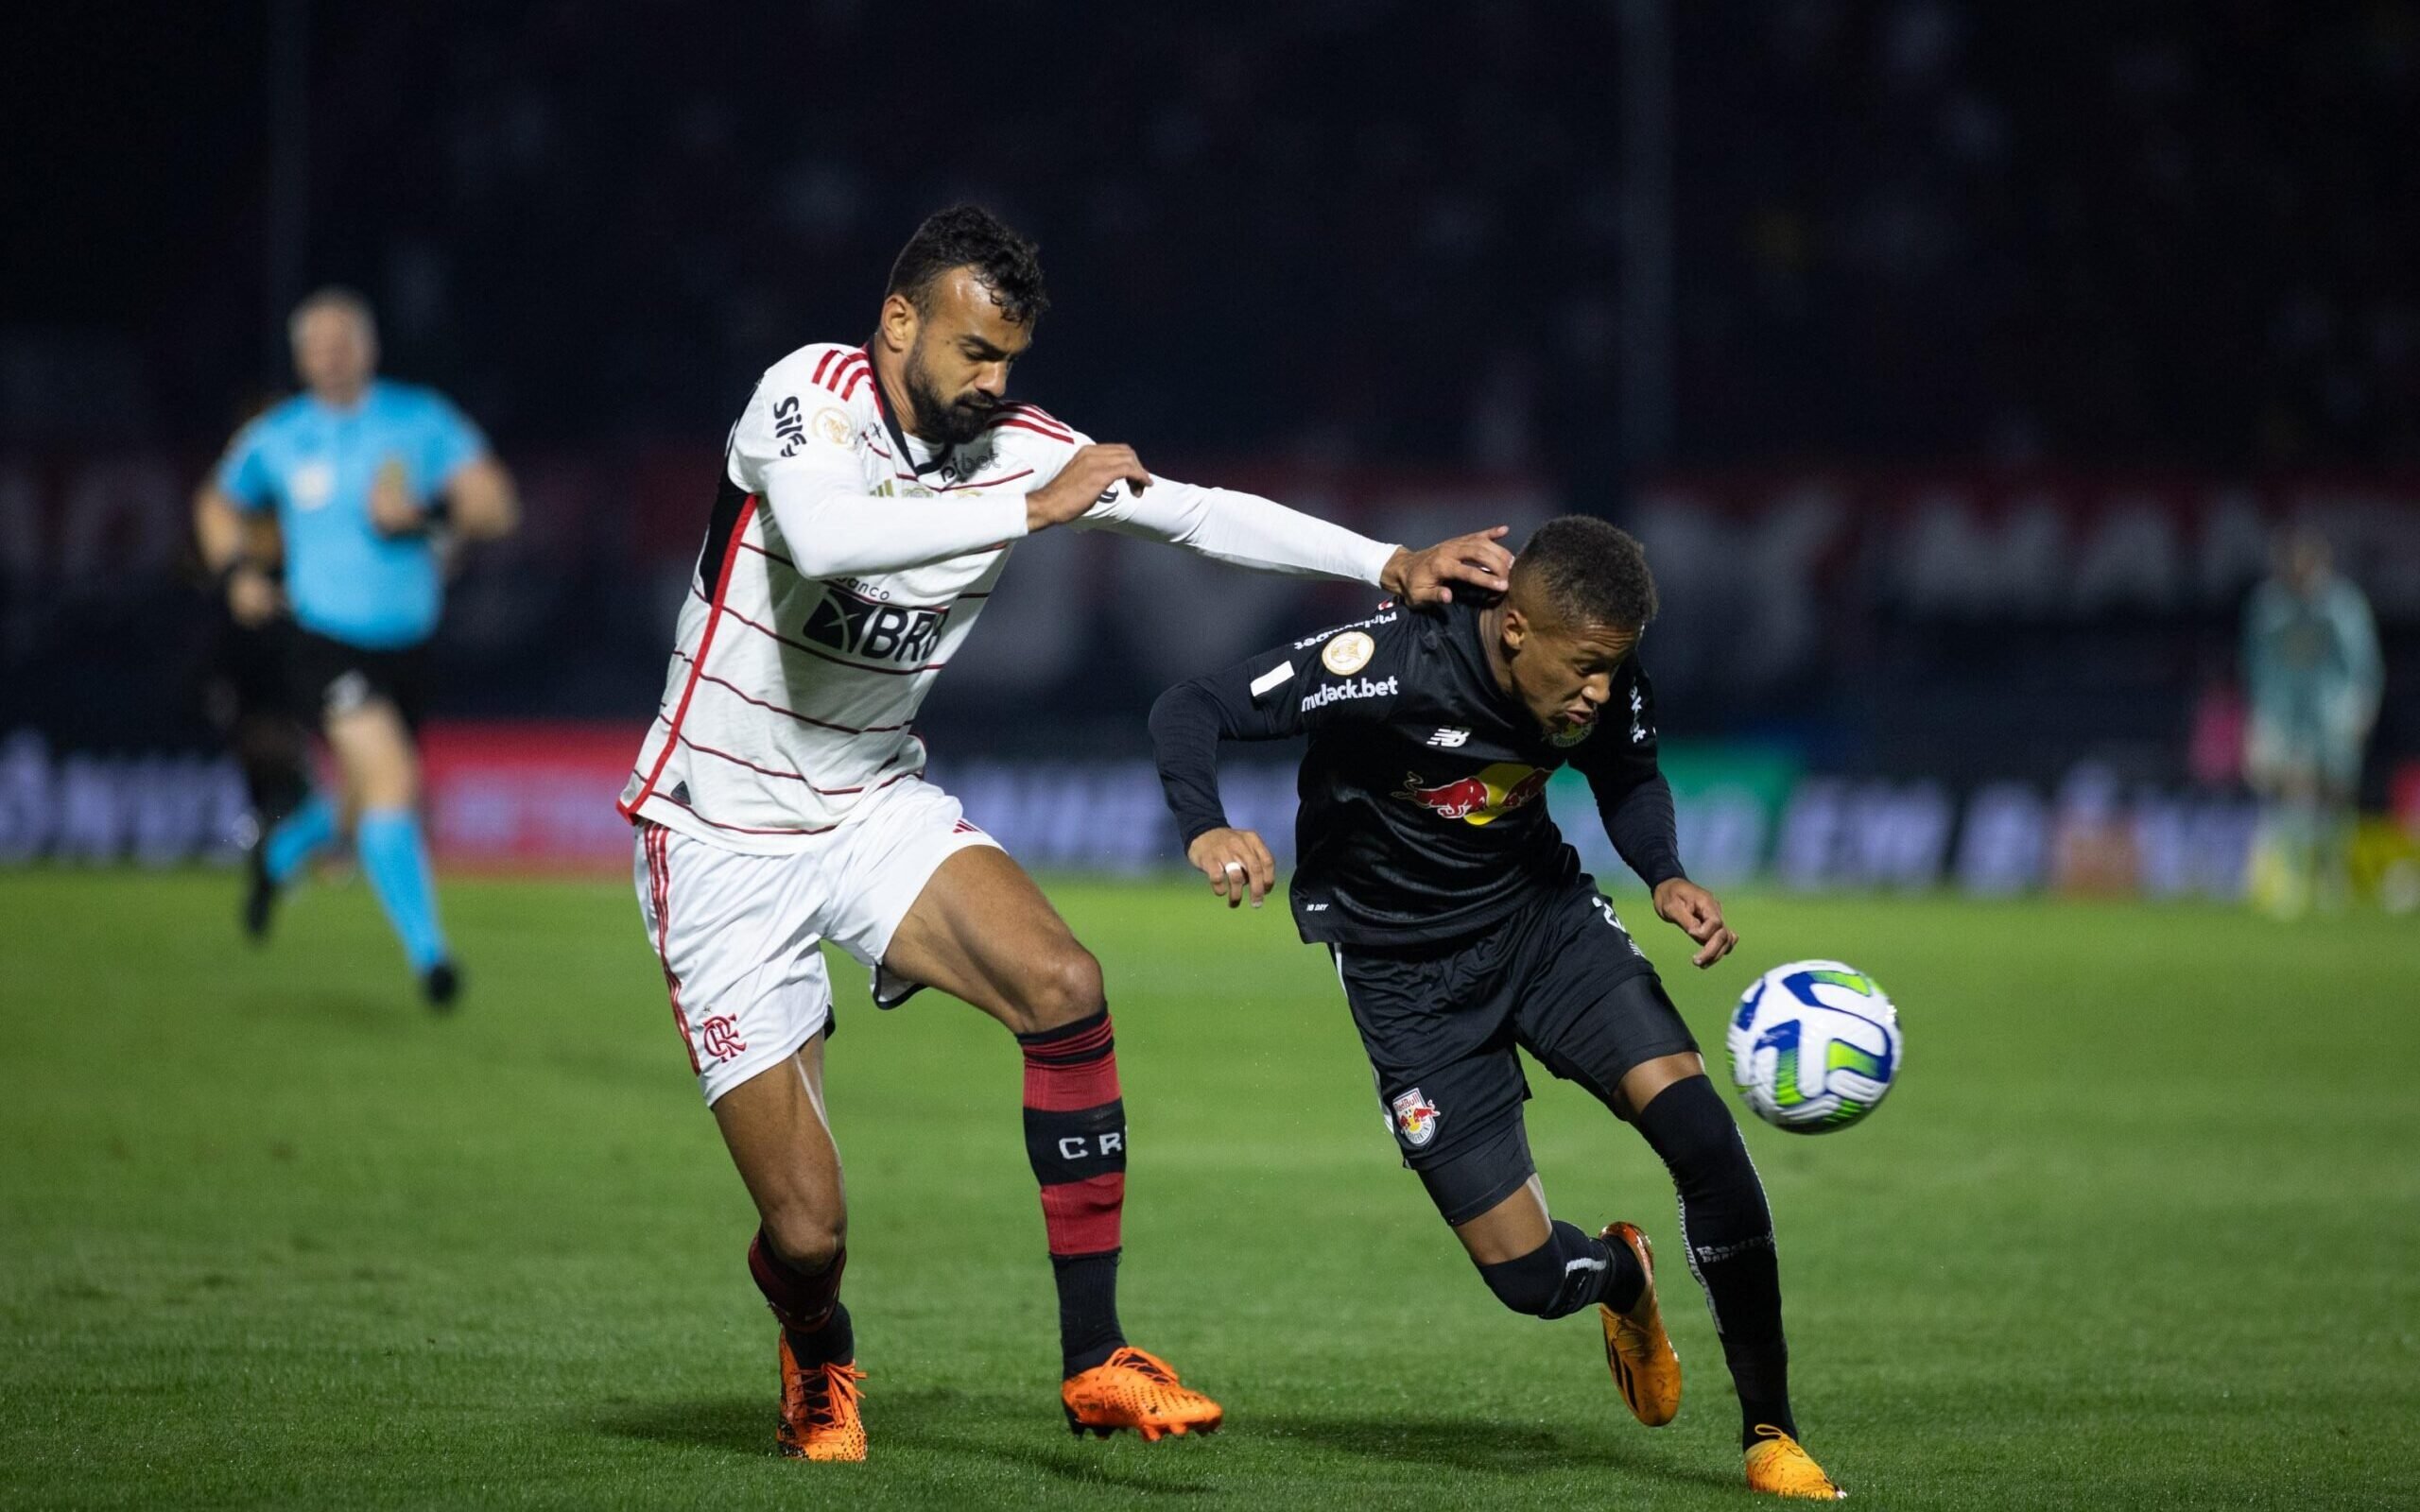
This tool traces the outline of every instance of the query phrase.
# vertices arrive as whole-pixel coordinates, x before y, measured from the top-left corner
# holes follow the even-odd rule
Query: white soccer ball
[[[1903,1062],[1903,1041],[1893,1005],[1871,978],[1839,961],[1808,960],[1777,967],[1758,979],[1742,997],[1726,1033],[1734,1079],[1751,1108],[1768,1124],[1796,1133],[1823,1133],[1845,1127],[1867,1116],[1886,1096]]]

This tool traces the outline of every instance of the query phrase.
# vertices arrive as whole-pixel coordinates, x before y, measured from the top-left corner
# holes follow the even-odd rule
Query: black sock
[[[845,1305],[836,1299],[826,1321],[821,1326],[804,1333],[784,1328],[793,1354],[803,1366],[831,1363],[846,1364],[855,1362],[854,1333],[850,1316]]]
[[[1627,1245],[1611,1245],[1564,1222],[1553,1220],[1548,1240],[1533,1251],[1506,1262],[1477,1266],[1483,1280],[1508,1309],[1546,1318],[1560,1317],[1600,1301],[1619,1312],[1634,1305],[1645,1285],[1644,1272]]]
[[[1742,1409],[1742,1448],[1754,1445],[1756,1427],[1764,1424],[1797,1436],[1788,1393],[1788,1349],[1783,1330],[1777,1262],[1770,1209],[1736,1124],[1708,1079],[1701,1074],[1671,1085],[1649,1102],[1634,1122],[1668,1166],[1678,1192],[1682,1240],[1690,1268],[1707,1296]]]
[[[1116,1309],[1116,1276],[1119,1255],[1115,1250],[1104,1254],[1051,1257],[1059,1295],[1063,1374],[1067,1378],[1104,1363],[1125,1341]]]

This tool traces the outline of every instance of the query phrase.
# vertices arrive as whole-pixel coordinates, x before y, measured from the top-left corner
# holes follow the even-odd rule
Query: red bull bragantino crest
[[[1394,795],[1431,809],[1444,817],[1480,825],[1534,800],[1545,789],[1549,772],[1521,764],[1500,763],[1488,765],[1476,774],[1431,786],[1424,785],[1418,773],[1407,773],[1406,786]]]
[[[1426,1098],[1420,1089],[1416,1087],[1392,1098],[1391,1105],[1396,1127],[1405,1143],[1414,1147],[1425,1147],[1433,1139],[1440,1115],[1437,1108]]]

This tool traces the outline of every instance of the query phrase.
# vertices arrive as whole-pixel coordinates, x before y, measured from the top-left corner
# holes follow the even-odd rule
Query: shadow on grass
[[[329,1028],[392,1038],[416,1027],[431,1016],[419,1006],[406,977],[401,988],[384,996],[340,988],[307,988],[287,992],[258,992],[236,1001],[238,1016],[254,1022],[290,1023],[300,1021]]]
[[[1247,1431],[1273,1438],[1305,1441],[1328,1451],[1397,1464],[1426,1464],[1460,1471],[1516,1475],[1544,1470],[1618,1470],[1647,1478],[1734,1488],[1737,1479],[1712,1467],[1679,1467],[1648,1443],[1624,1444],[1618,1423],[1604,1437],[1478,1418],[1394,1414],[1343,1415],[1253,1412]]]
[[[875,1395],[869,1393],[865,1414],[877,1454],[895,1449],[963,1455],[1018,1466],[1080,1485],[1158,1495],[1189,1496],[1217,1491],[1206,1462],[1190,1466],[1175,1456],[1194,1452],[1193,1446],[1163,1440],[1147,1466],[1120,1452],[1127,1446],[1065,1435],[1055,1403],[1005,1393],[974,1395],[943,1387]],[[769,1396],[605,1404],[593,1425],[608,1435],[736,1453],[752,1458],[773,1458],[774,1403]]]

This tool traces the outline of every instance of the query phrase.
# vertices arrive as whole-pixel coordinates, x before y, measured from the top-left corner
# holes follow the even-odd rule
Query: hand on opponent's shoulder
[[[1381,587],[1409,606],[1422,607],[1454,602],[1456,584],[1492,593],[1504,593],[1513,555],[1499,543],[1511,527],[1500,525],[1449,539],[1422,550],[1398,547],[1381,574]]]

